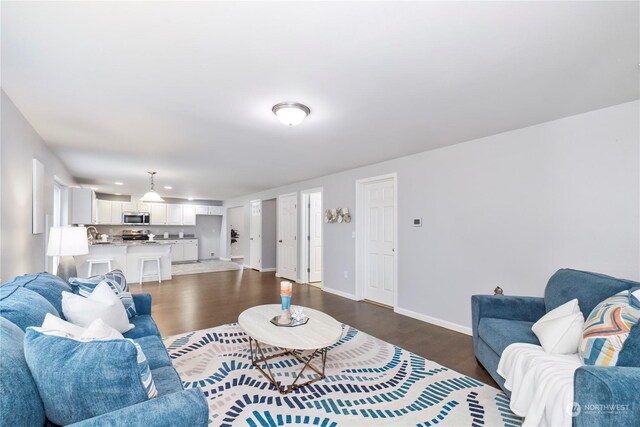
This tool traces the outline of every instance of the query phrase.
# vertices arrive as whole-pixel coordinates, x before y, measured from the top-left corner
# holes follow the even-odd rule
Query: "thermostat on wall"
[[[422,225],[422,218],[414,218],[413,221],[413,226],[416,227],[421,227]]]

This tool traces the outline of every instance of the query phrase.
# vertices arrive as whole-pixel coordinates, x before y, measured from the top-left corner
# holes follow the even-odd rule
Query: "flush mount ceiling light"
[[[150,189],[140,200],[140,201],[145,202],[164,202],[164,200],[159,194],[155,192],[154,185],[154,176],[157,172],[148,172],[150,175]]]
[[[283,124],[287,126],[295,126],[301,123],[310,113],[310,109],[306,106],[302,104],[294,102],[282,102],[272,106],[272,111],[280,121]]]

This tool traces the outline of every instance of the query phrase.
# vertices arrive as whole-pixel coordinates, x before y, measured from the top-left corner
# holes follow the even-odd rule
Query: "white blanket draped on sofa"
[[[583,365],[578,354],[564,355],[554,355],[545,353],[541,346],[521,343],[515,343],[508,346],[502,354],[497,371],[505,380],[505,387],[512,392],[510,407],[515,414],[525,418],[523,426],[540,427],[559,427],[572,425],[571,409],[573,404],[573,378],[575,370]]]

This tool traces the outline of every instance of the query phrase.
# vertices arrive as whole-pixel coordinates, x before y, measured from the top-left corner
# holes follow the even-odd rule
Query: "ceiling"
[[[2,88],[79,181],[105,192],[143,193],[148,186],[147,170],[158,171],[156,184],[163,196],[224,199],[588,111],[639,98],[640,31],[638,2],[236,2],[2,2]],[[270,112],[275,103],[292,100],[307,104],[313,112],[301,126],[287,129]]]

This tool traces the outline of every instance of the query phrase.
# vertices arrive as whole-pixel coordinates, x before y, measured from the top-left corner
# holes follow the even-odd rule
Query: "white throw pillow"
[[[582,334],[582,330],[584,322],[584,317],[579,308],[578,300],[574,299],[558,307],[546,314],[532,326],[532,330],[539,340],[546,353],[553,354],[573,354],[577,353]]]
[[[84,331],[79,337],[80,340],[98,340],[105,341],[110,340],[125,339],[117,330],[105,323],[102,319],[98,318],[91,323]]]
[[[55,330],[59,331],[64,332],[69,335],[75,337],[81,336],[86,329],[82,327],[61,319],[53,314],[47,313],[43,322],[40,328],[47,330]]]
[[[67,292],[62,292],[62,307],[64,315],[68,320],[75,324],[83,327],[87,327],[96,319],[100,318],[108,325],[112,327],[121,333],[125,333],[135,326],[129,323],[126,312],[120,300],[106,283],[101,283],[96,288],[92,294],[87,298]]]

